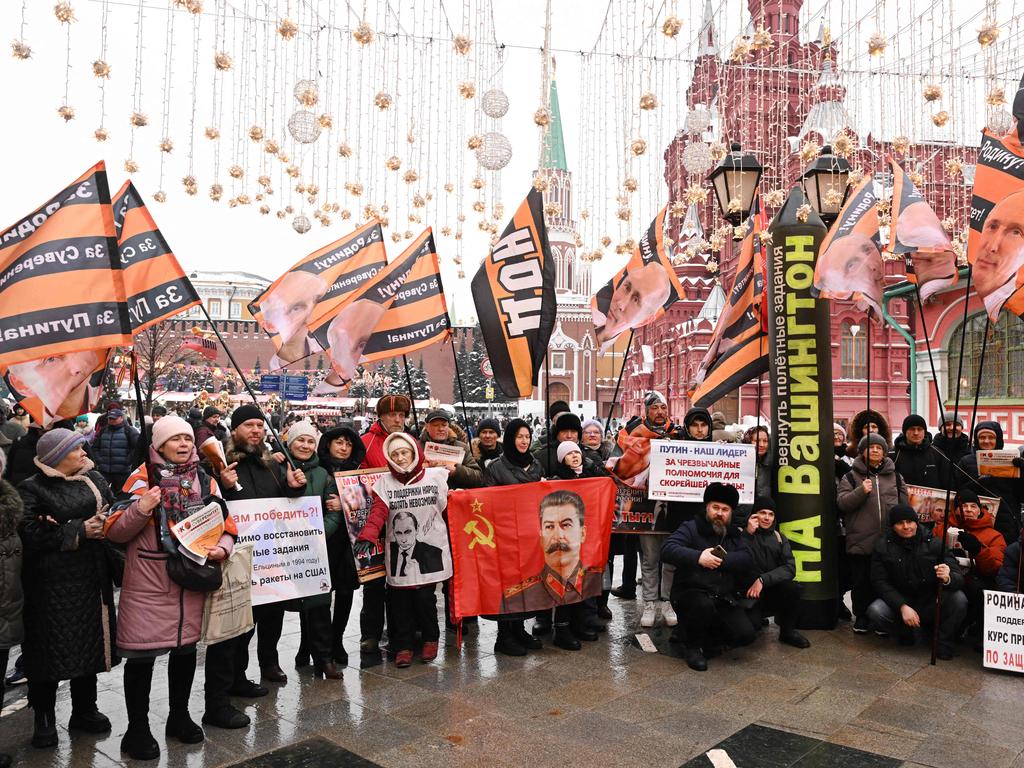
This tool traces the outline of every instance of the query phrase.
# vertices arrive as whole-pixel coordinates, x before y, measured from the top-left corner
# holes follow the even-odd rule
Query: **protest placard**
[[[947,496],[947,491],[930,487],[907,484],[908,503],[917,513],[919,523],[934,523],[943,521]],[[955,500],[955,493],[951,493],[948,497],[951,511]]]
[[[1016,450],[1002,449],[1004,450],[980,450],[976,452],[979,475],[1003,478],[1020,478],[1020,469],[1013,464],[1013,460],[1020,456]]]
[[[1000,504],[1000,499],[997,497],[979,496],[979,503],[983,511],[988,513],[992,517],[993,521],[996,518]]]
[[[635,534],[654,533],[654,530],[659,502],[647,500],[646,488],[633,487],[625,484],[613,477],[616,482],[616,494],[612,533]]]
[[[1024,673],[1024,594],[1018,594],[986,590],[984,594],[984,613],[983,662],[985,667]]]
[[[755,445],[712,443],[699,441],[650,440],[650,472],[648,482],[648,499],[687,502],[702,502],[704,490],[710,482],[728,483],[738,488],[740,504],[751,504],[754,498],[755,464]]]
[[[171,530],[179,544],[178,549],[185,556],[201,565],[205,564],[208,550],[217,545],[224,530],[222,509],[218,503],[211,503],[172,526]]]
[[[385,468],[336,472],[335,477],[350,546],[354,544],[365,523],[373,502],[372,488],[380,477],[389,471]],[[357,578],[361,584],[384,577],[385,571],[384,548],[380,542],[374,542],[370,551],[365,556],[354,553],[357,569]]]
[[[252,544],[252,602],[253,606],[330,592],[331,586],[321,501],[318,496],[293,498],[273,498],[244,500],[228,502],[228,509],[237,526],[239,544],[248,543]]]
[[[465,454],[465,450],[461,447],[427,441],[424,446],[424,460],[458,465],[463,462]]]

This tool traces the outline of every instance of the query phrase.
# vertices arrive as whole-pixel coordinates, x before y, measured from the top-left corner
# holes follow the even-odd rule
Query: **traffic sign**
[[[494,400],[495,395],[495,391],[493,385],[487,385],[485,392],[485,396],[488,401]]]
[[[284,378],[284,399],[291,401],[305,401],[308,397],[308,378],[305,376],[298,376],[286,375]]]
[[[265,393],[269,393],[273,392],[280,393],[282,385],[282,375],[269,375],[265,374],[260,376],[260,390]]]
[[[489,358],[485,358],[481,365],[481,371],[484,376],[489,378],[493,378],[493,370]]]

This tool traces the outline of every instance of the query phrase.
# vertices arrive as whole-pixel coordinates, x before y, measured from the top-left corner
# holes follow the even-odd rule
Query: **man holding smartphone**
[[[750,584],[753,577],[753,564],[750,553],[739,529],[732,524],[732,517],[740,499],[737,489],[729,484],[713,482],[706,487],[704,494],[705,514],[682,524],[667,540],[662,550],[662,560],[677,567],[670,597],[685,637],[685,658],[689,667],[697,671],[707,671],[706,657],[719,654],[722,639],[733,647],[747,645],[754,641],[755,630],[741,602],[741,589]]]

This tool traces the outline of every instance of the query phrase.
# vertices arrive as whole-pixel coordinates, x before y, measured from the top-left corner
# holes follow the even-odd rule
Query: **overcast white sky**
[[[6,148],[4,182],[0,189],[0,223],[9,224],[58,191],[100,158],[107,161],[113,191],[124,181],[123,162],[128,155],[138,3],[133,0],[108,0],[107,59],[114,67],[107,93],[107,120],[112,139],[100,145],[91,136],[98,123],[98,88],[89,68],[100,47],[102,0],[72,0],[79,21],[71,26],[72,78],[69,99],[79,117],[66,125],[55,113],[63,99],[67,31],[52,16],[53,1],[31,0],[24,37],[34,50],[30,61],[17,61],[5,52],[0,57],[0,82],[6,83],[5,118],[0,126],[0,145]],[[848,105],[867,120],[874,109],[870,91],[879,81],[866,70],[883,67],[863,54],[863,39],[877,28],[895,37],[890,53],[893,68],[905,72],[978,74],[982,67],[973,38],[983,12],[982,3],[956,3],[953,25],[946,16],[947,2],[925,0],[836,2],[809,2],[800,17],[812,36],[823,20],[848,43],[851,93]],[[326,230],[316,223],[307,235],[297,236],[287,222],[259,215],[255,206],[232,208],[208,200],[209,169],[199,167],[200,195],[190,199],[181,189],[186,140],[176,129],[176,152],[168,158],[165,204],[150,203],[155,218],[185,268],[246,270],[273,279],[297,259],[345,234],[352,227],[338,220]],[[502,174],[503,198],[508,214],[527,191],[536,162],[537,132],[531,117],[537,106],[544,0],[503,0],[494,3],[496,37],[508,45],[503,85],[512,105],[501,126],[513,144],[513,158]],[[133,178],[147,199],[158,189],[161,84],[167,0],[143,0],[145,105],[153,125],[140,131],[135,156],[142,168]],[[552,46],[570,51],[591,50],[609,5],[603,0],[554,0]],[[580,56],[557,53],[559,90],[569,166],[578,171],[581,162],[601,162],[597,157],[580,158]],[[456,322],[471,319],[473,312],[467,285],[488,244],[468,211],[463,248],[466,280],[458,281],[451,263],[444,266],[449,303]],[[177,87],[171,125],[186,125],[189,107],[181,97],[188,90],[192,56],[187,28],[177,34],[172,79]],[[996,4],[1006,53],[998,62],[1011,99],[1016,79],[1019,19],[1010,20],[1016,1]],[[743,0],[714,0],[713,5],[724,51],[749,20]],[[677,13],[685,23],[673,53],[690,57],[705,0],[678,0]],[[661,14],[664,0],[615,1],[609,25]],[[7,0],[0,5],[0,25],[9,39],[18,37],[22,2]],[[968,134],[976,135],[978,112],[961,93],[953,118]],[[653,134],[646,178],[659,179],[663,144],[671,138],[671,130]],[[887,127],[892,130],[899,121],[914,126],[928,125],[921,111],[901,105]],[[623,258],[611,256],[596,266],[594,287],[622,264]],[[287,0],[230,0],[234,8],[284,7]],[[662,83],[678,105],[688,82]],[[964,79],[963,91],[976,99],[983,85]],[[208,45],[201,56],[203,78],[211,74]],[[442,256],[453,252],[454,241],[437,237]],[[322,10],[331,6],[329,0],[301,0],[302,4]],[[636,217],[629,225],[635,238],[647,222]],[[647,196],[664,205],[663,184]],[[447,15],[461,14],[461,3],[447,2]],[[951,62],[951,40],[965,52]],[[438,234],[443,222],[428,220]],[[672,54],[661,40],[658,51]],[[412,0],[391,0],[398,7]],[[592,127],[599,115],[583,122]],[[389,251],[400,249],[388,240]]]

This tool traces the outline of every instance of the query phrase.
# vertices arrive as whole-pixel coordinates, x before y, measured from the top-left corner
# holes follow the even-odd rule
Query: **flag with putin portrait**
[[[381,223],[372,219],[347,235],[310,254],[295,264],[249,304],[249,310],[261,329],[270,336],[277,352],[267,368],[274,371],[323,350],[308,331],[306,326],[314,319],[335,312],[363,282],[370,279],[387,266]]]
[[[968,246],[968,259],[972,267],[972,285],[981,299],[992,322],[996,322],[999,312],[1004,306],[1016,315],[1024,317],[1024,148],[1016,130],[1002,137],[987,130],[983,134],[976,167],[969,223]]]
[[[939,291],[957,282],[957,272],[952,244],[936,214],[902,166],[890,157],[893,181],[888,251],[904,257],[908,281],[917,285],[921,301],[925,300]]]
[[[622,333],[650,324],[660,318],[668,308],[679,299],[683,292],[671,260],[666,241],[667,206],[661,210],[650,224],[637,243],[627,264],[591,298],[592,319],[595,327],[595,333],[600,349],[607,350]]]
[[[880,249],[880,230],[877,205],[879,200],[872,176],[866,175],[848,198],[838,217],[821,244],[814,272],[813,287],[822,298],[852,300],[863,311],[873,310],[880,315],[884,283],[884,273]]]
[[[616,492],[614,480],[606,477],[564,481],[543,481],[510,486],[451,491],[448,498],[448,525],[454,570],[452,603],[454,616],[494,615],[546,610],[599,595],[607,560]]]
[[[90,410],[98,402],[107,361],[114,347],[131,344],[131,330],[122,271],[118,267],[114,218],[105,166],[101,161],[50,200],[0,233],[0,373],[13,395],[39,425],[47,426]]]

